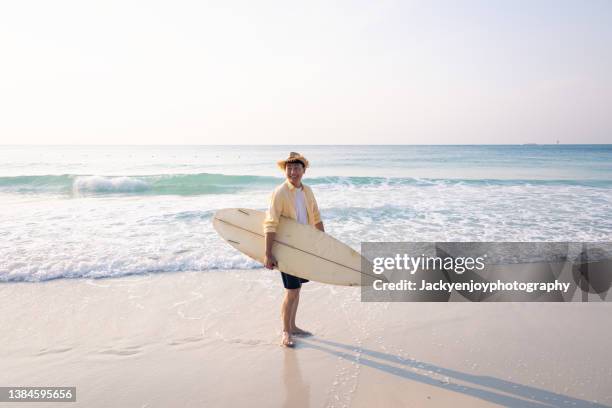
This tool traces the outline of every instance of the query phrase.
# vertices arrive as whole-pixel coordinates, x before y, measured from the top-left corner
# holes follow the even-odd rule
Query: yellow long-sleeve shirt
[[[295,199],[296,188],[287,180],[275,188],[270,198],[270,204],[264,222],[264,233],[271,232],[275,232],[280,220],[280,216],[284,216],[292,219],[297,220],[297,216],[295,204]],[[313,226],[321,222],[321,217],[315,197],[310,187],[302,183],[308,219],[308,223]]]

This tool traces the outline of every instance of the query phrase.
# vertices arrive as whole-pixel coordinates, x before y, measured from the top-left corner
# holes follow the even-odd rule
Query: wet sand
[[[295,350],[279,347],[282,288],[277,272],[264,270],[228,271],[165,273],[98,280],[62,279],[39,283],[0,283],[0,310],[2,321],[0,386],[77,386],[77,403],[45,403],[44,406],[95,407],[195,407],[206,406],[367,407],[478,406],[568,407],[612,405],[611,304],[495,303],[360,303],[359,289],[307,283],[302,291],[298,324],[316,335],[298,340]],[[39,403],[19,403],[19,407],[43,406]]]

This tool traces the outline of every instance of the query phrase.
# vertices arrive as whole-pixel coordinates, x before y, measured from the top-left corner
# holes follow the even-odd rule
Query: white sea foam
[[[98,192],[140,192],[150,189],[150,184],[137,178],[129,177],[108,177],[93,175],[95,176],[84,176],[76,177],[73,183],[73,192],[76,194],[91,192],[97,193]]]
[[[13,199],[10,205],[0,205],[3,216],[0,220],[0,281],[32,281],[58,278],[105,277],[154,272],[173,271],[257,268],[262,266],[240,253],[219,238],[212,228],[211,219],[215,209],[229,207],[265,208],[270,195],[268,191],[196,196],[158,196],[153,199],[128,196],[86,196],[77,199],[22,201]],[[417,185],[399,186],[380,185],[372,186],[323,185],[314,187],[327,231],[358,250],[362,241],[606,241],[612,240],[612,190],[572,186],[487,186],[461,185],[422,187]]]

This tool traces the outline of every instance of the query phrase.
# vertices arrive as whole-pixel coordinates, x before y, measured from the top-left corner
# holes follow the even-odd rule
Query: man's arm
[[[277,266],[277,262],[275,258],[272,254],[272,247],[274,242],[275,236],[275,232],[265,232],[265,259],[264,264],[267,269],[272,269]]]
[[[275,232],[280,220],[280,216],[282,208],[282,203],[280,195],[279,196],[275,190],[272,194],[268,211],[267,211],[263,227],[265,238],[265,249],[264,266],[269,269],[273,269],[278,264],[275,258],[272,254],[272,248],[275,238]]]
[[[320,230],[324,232],[324,228],[323,223],[316,199],[313,194],[311,189],[309,187],[309,192],[312,198],[313,203],[314,221],[315,227]]]

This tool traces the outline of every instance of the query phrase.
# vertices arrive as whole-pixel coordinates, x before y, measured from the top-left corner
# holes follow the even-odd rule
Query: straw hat
[[[277,164],[280,169],[284,171],[287,163],[292,162],[299,161],[303,163],[305,168],[309,167],[309,163],[307,159],[303,156],[300,154],[296,152],[290,152],[288,157],[287,159],[278,161]]]

